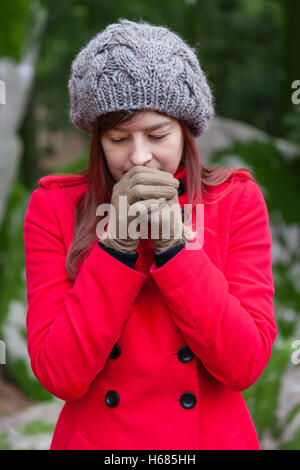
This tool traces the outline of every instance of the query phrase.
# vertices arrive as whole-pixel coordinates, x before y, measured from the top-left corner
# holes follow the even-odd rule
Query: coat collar
[[[180,179],[185,179],[186,177],[186,169],[184,165],[182,163],[177,169],[174,175],[173,174],[174,178],[175,178],[179,180]]]
[[[61,187],[72,186],[83,184],[87,184],[88,182],[87,177],[83,176],[63,175],[47,175],[39,179],[38,184],[40,186],[46,189],[53,188]]]
[[[61,174],[63,175],[46,175],[39,179],[38,185],[46,189],[53,187],[64,187],[85,184],[89,183],[86,176],[76,176]],[[173,176],[177,179],[185,179],[186,173],[186,169],[182,163],[177,169]]]

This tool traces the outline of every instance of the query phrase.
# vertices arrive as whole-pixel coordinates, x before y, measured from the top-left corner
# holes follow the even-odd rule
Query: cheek
[[[175,161],[179,158],[181,158],[182,153],[183,149],[181,142],[176,139],[176,141],[169,142],[164,149],[164,155],[168,158]]]
[[[112,166],[117,166],[115,167],[122,165],[123,161],[125,158],[124,151],[123,153],[121,149],[118,150],[114,148],[114,149],[109,148],[105,153],[108,163]]]
[[[169,141],[169,148],[172,148],[173,153],[174,151],[178,153],[181,150],[183,142],[180,136],[176,135],[171,139]]]

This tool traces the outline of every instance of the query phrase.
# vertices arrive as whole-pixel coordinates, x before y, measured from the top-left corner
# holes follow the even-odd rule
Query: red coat
[[[66,254],[72,239],[76,198],[87,189],[87,181],[82,177],[45,176],[39,182],[40,188],[33,190],[25,216],[25,249],[28,305],[27,324],[27,340],[32,369],[39,381],[49,392],[65,401],[54,432],[51,449],[159,450],[242,449],[260,449],[257,433],[241,392],[258,380],[268,363],[277,332],[273,304],[274,288],[272,275],[271,238],[267,207],[261,191],[245,171],[237,171],[227,181],[208,191],[219,194],[230,186],[232,190],[217,203],[204,206],[205,231],[203,248],[196,250],[183,249],[158,269],[153,257],[154,248],[151,239],[141,239],[135,269],[129,267],[102,249],[96,242],[73,284],[65,269]],[[185,168],[180,167],[174,177],[185,181]],[[178,198],[182,207],[188,200],[185,192]]]

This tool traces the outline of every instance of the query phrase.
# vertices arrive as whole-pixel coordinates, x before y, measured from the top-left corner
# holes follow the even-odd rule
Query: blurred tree
[[[280,58],[279,53],[282,23],[281,5],[275,0],[266,0],[262,2],[258,0],[217,0],[213,2],[198,2],[198,16],[199,20],[197,33],[198,41],[201,45],[199,57],[205,66],[215,93],[217,113],[235,119],[241,120],[273,134],[275,129],[275,97],[277,92],[279,77]]]
[[[10,57],[19,61],[22,41],[27,32],[27,21],[29,10],[29,0],[16,0],[14,6],[12,2],[0,2],[0,56]],[[2,369],[0,366],[0,384],[2,381]]]

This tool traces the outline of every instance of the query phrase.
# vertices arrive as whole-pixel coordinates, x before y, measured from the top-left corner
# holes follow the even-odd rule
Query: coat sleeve
[[[183,336],[194,353],[201,361],[210,374],[233,390],[241,391],[250,387],[262,374],[271,356],[272,346],[277,334],[273,304],[274,288],[272,272],[271,237],[267,207],[261,191],[255,182],[248,180],[242,184],[242,193],[233,212],[230,227],[228,256],[224,272],[214,265],[204,250],[182,250],[172,259],[159,269],[152,269],[151,274],[163,294],[173,319],[182,332]]]
[[[66,259],[66,251],[62,236],[60,225],[57,218],[51,196],[52,190],[37,188],[31,195],[24,220],[24,241],[28,308],[26,321],[27,331],[27,346],[33,372],[42,385],[52,394],[66,401],[79,398],[86,393],[91,383],[103,368],[114,345],[120,336],[122,328],[128,317],[146,276],[115,259],[97,244],[91,249],[74,282],[68,276],[65,265]]]

